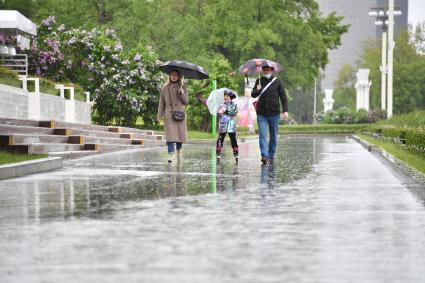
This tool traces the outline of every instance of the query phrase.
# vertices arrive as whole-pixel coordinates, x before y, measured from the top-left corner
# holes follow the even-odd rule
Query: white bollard
[[[372,84],[368,79],[370,70],[368,69],[359,69],[357,73],[356,74],[357,78],[357,82],[355,86],[356,90],[356,110],[365,109],[363,110],[369,111],[369,103],[370,97],[369,99],[370,88]]]
[[[22,82],[22,89],[26,91],[28,91],[27,82],[27,76],[25,75],[20,75],[18,76],[19,80],[23,81]]]
[[[35,91],[36,93],[40,93],[40,89],[39,78],[30,78],[30,80],[33,80],[35,84]]]
[[[334,100],[333,97],[333,89],[325,89],[325,98],[323,99],[324,107],[324,112],[327,112],[332,111],[333,107]]]
[[[68,86],[70,87],[64,87],[64,90],[69,90],[70,92],[70,99],[68,99],[72,101],[75,100],[74,93],[74,87],[72,86]]]
[[[55,89],[59,89],[60,91],[60,96],[61,98],[65,98],[64,93],[64,85],[62,84],[56,84],[55,87]]]

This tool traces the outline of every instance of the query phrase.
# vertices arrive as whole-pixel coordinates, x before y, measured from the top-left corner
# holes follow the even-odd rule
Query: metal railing
[[[28,74],[28,58],[27,54],[18,54],[14,55],[0,55],[0,66],[3,67],[10,69],[16,72],[20,75],[24,75],[27,76]]]
[[[382,134],[374,132],[373,134],[369,132],[365,131],[364,130],[363,134],[373,137],[377,140],[380,141],[393,144],[405,150],[414,151],[418,152],[422,154],[425,154],[425,147],[420,146],[413,144],[406,144],[406,140],[404,138],[396,137],[391,137],[383,136]]]

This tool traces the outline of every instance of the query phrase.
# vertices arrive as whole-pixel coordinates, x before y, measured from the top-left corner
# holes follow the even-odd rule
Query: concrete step
[[[52,135],[54,131],[54,129],[47,128],[43,128],[32,126],[24,126],[10,125],[0,124],[0,135],[5,135],[22,134],[26,134],[43,135],[41,134],[48,135]]]
[[[22,144],[43,143],[68,143],[69,141],[69,137],[65,136],[51,135],[42,135],[22,134],[12,134],[14,135],[3,136],[5,135],[0,135],[0,143],[4,144],[4,141],[6,141],[6,137],[8,137],[8,143],[9,145],[18,144]]]
[[[57,121],[40,121],[40,126],[43,127],[69,128],[74,129],[84,130],[97,131],[103,131],[117,133],[131,133],[143,135],[163,135],[163,133],[161,132],[149,130],[145,130],[126,127],[116,126],[91,125],[65,122]]]
[[[135,139],[115,138],[106,138],[98,137],[84,136],[84,143],[106,144],[112,144],[127,145],[131,145],[137,143],[139,144],[144,142],[144,140],[142,139]]]
[[[29,153],[35,154],[44,153],[58,152],[71,151],[77,151],[84,150],[85,146],[84,145],[76,144],[66,144],[58,143],[60,144],[48,143],[34,143],[29,145]]]
[[[161,135],[146,135],[142,134],[124,133],[109,132],[103,131],[93,131],[71,128],[70,131],[71,135],[81,135],[87,137],[108,138],[119,138],[128,139],[133,140],[131,139],[148,140],[163,140],[163,136]]]
[[[132,139],[137,139],[154,140],[163,140],[164,136],[162,135],[147,135],[143,134],[129,133],[122,133],[120,134],[121,138]]]
[[[163,135],[163,132],[149,130],[145,130],[127,127],[117,126],[111,126],[110,128],[109,126],[109,131],[113,132],[122,133],[130,133],[144,135]]]
[[[39,143],[35,143],[33,144],[22,144],[4,145],[0,145],[0,150],[5,150],[5,151],[21,153],[30,154],[44,154],[52,152],[71,151],[77,151],[84,150],[84,145],[67,144]]]
[[[55,121],[51,120],[53,121],[40,121],[39,124],[40,127],[57,128],[68,128],[85,130],[102,131],[108,132],[109,130],[109,126],[97,125],[79,124],[59,121]]]
[[[7,125],[21,126],[25,126],[38,127],[39,125],[39,121],[35,120],[23,119],[2,118],[0,116],[0,124]]]
[[[126,145],[108,144],[99,144],[99,151],[104,152],[114,151],[132,149],[140,149],[144,147],[144,145]]]
[[[87,137],[107,138],[121,138],[121,134],[107,131],[100,131],[88,130],[72,128],[69,128],[71,135],[79,135]]]

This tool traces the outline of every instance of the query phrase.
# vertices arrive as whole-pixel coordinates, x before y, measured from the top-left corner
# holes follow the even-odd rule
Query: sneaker
[[[217,163],[219,163],[221,160],[221,155],[217,155],[216,158],[217,159]]]
[[[178,161],[182,161],[183,159],[182,152],[181,148],[180,150],[177,150],[177,159]]]
[[[238,163],[238,156],[234,156],[235,158],[235,162]]]
[[[262,157],[261,160],[262,165],[267,165],[268,163],[268,158],[266,157]]]
[[[174,152],[169,152],[168,155],[168,162],[170,163],[174,161]]]

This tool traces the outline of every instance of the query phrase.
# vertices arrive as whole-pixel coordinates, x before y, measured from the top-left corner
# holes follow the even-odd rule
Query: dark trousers
[[[236,133],[227,133],[229,136],[231,141],[231,145],[233,150],[233,153],[235,156],[238,155],[238,146],[236,137]],[[216,154],[221,154],[223,146],[224,138],[225,140],[226,133],[220,133],[218,139],[217,138],[216,150]]]

